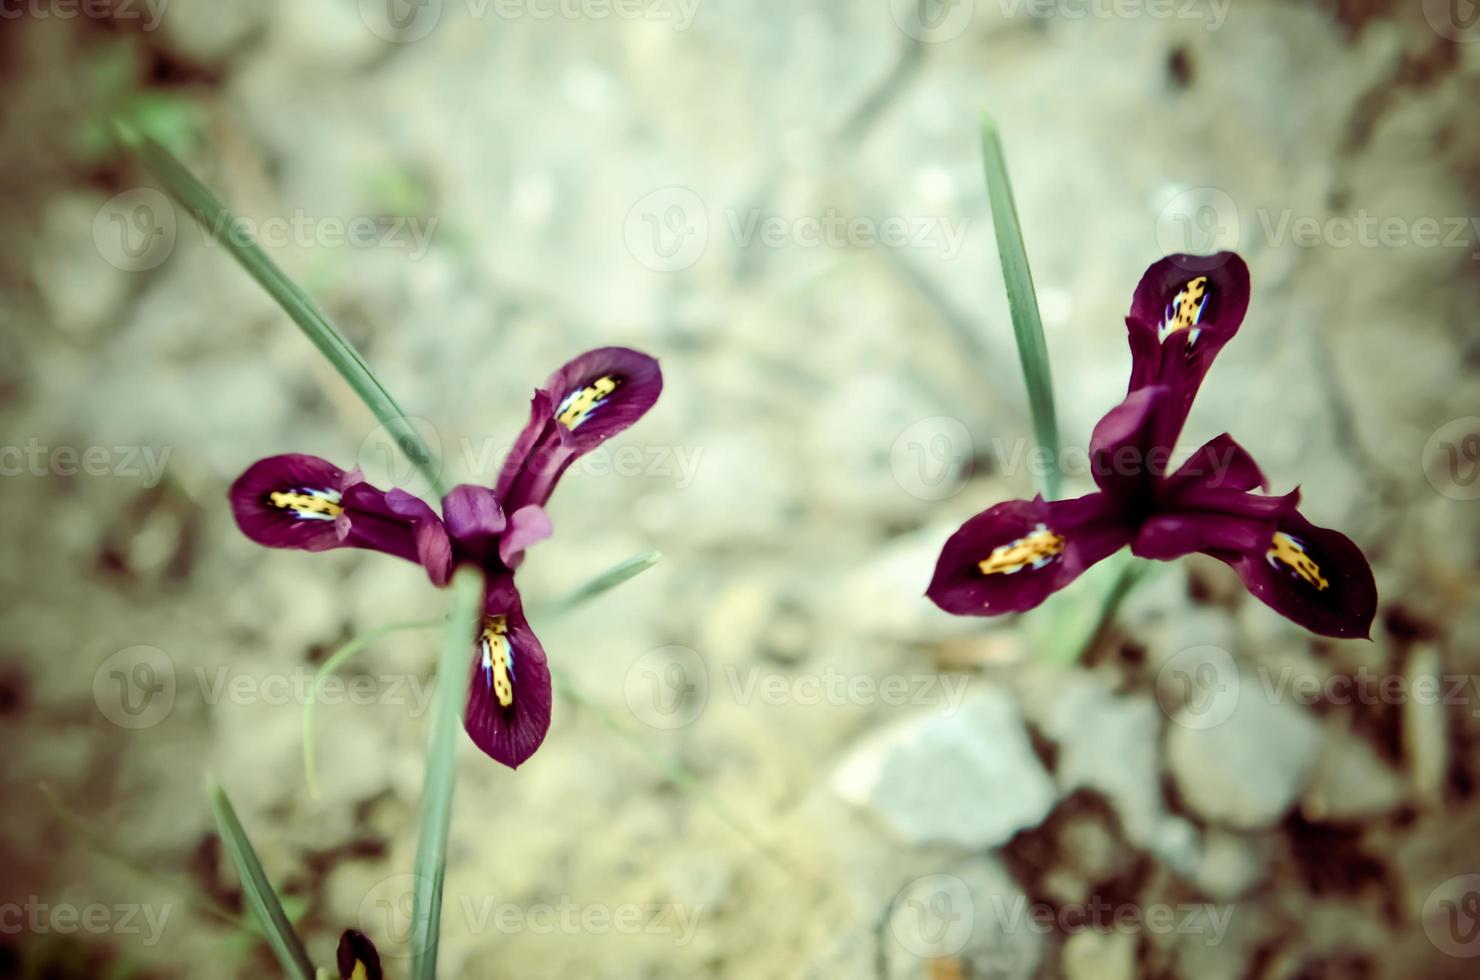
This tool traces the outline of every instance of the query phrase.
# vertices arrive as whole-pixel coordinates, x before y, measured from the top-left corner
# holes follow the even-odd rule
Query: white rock
[[[1404,802],[1407,788],[1404,779],[1380,758],[1367,740],[1343,727],[1328,728],[1313,780],[1302,800],[1301,808],[1304,815],[1312,821],[1342,821],[1366,819],[1390,812]]]
[[[1043,954],[1045,932],[1031,923],[1027,898],[1002,864],[995,858],[980,855],[946,872],[921,876],[906,883],[895,896],[882,937],[886,976],[898,980],[954,975],[941,969],[957,968],[962,976],[989,977],[999,980],[1027,980],[1035,975]]]
[[[1113,932],[1105,933],[1086,930],[1073,933],[1064,944],[1062,954],[1062,969],[1065,980],[1134,980],[1136,973],[1137,936],[1130,932]]]
[[[1237,829],[1254,829],[1273,825],[1290,809],[1309,781],[1320,746],[1320,727],[1302,706],[1270,697],[1254,678],[1241,674],[1207,692],[1208,704],[1178,710],[1167,733],[1167,762],[1176,785],[1189,807],[1207,820]]]
[[[914,844],[943,843],[978,849],[1000,845],[1019,831],[1038,825],[1053,807],[1057,795],[1054,784],[1031,747],[1017,703],[1001,688],[985,688],[968,700],[954,715],[918,717],[885,730],[854,749],[837,770],[832,781],[835,791],[846,800],[872,810],[906,840]]]

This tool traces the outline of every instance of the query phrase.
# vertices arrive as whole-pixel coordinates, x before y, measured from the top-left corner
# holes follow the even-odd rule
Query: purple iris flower
[[[1127,321],[1133,368],[1127,398],[1099,421],[1090,440],[1091,470],[1099,491],[1069,501],[1017,500],[997,504],[969,520],[946,541],[926,595],[942,609],[952,614],[987,616],[1032,609],[1094,564],[1127,545],[1138,557],[1168,561],[1198,551],[1231,565],[1251,593],[1274,610],[1315,633],[1344,638],[1369,636],[1378,598],[1372,572],[1360,549],[1342,533],[1313,525],[1298,512],[1299,490],[1280,497],[1250,492],[1267,484],[1253,458],[1226,433],[1209,441],[1170,474],[1166,468],[1197,391],[1215,356],[1237,331],[1249,304],[1249,275],[1245,262],[1231,252],[1209,256],[1171,255],[1150,266],[1137,287]]]
[[[540,746],[549,727],[552,698],[546,655],[524,616],[514,576],[527,548],[553,533],[544,507],[561,475],[577,458],[634,424],[657,401],[663,385],[657,360],[631,349],[613,347],[586,352],[555,372],[533,396],[530,419],[506,459],[494,489],[463,483],[443,496],[441,517],[422,499],[399,489],[383,491],[365,482],[359,470],[347,472],[322,459],[297,453],[260,459],[236,480],[229,493],[235,519],[246,536],[263,546],[318,551],[351,546],[383,552],[423,565],[434,585],[445,586],[458,565],[478,565],[487,580],[483,616],[472,658],[472,676],[464,720],[466,730],[477,746],[500,763],[517,768]]]

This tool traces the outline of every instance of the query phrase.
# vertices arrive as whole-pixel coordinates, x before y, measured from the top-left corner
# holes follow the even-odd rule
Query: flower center
[[[1189,330],[1189,345],[1196,342],[1199,332],[1198,326],[1210,296],[1207,277],[1203,276],[1187,282],[1166,307],[1163,322],[1158,329],[1159,337],[1163,341],[1175,332],[1185,329]]]
[[[316,520],[333,521],[342,513],[341,496],[337,490],[300,488],[288,491],[274,491],[268,495],[268,502],[272,507],[291,512],[296,520]]]
[[[556,416],[558,422],[573,430],[586,421],[594,411],[606,402],[608,398],[623,383],[621,378],[613,375],[607,375],[599,378],[583,388],[573,391],[564,398],[557,409]]]
[[[1278,570],[1281,563],[1319,591],[1324,591],[1329,585],[1328,580],[1322,577],[1319,566],[1306,551],[1304,543],[1283,532],[1276,532],[1272,539],[1272,546],[1266,553],[1266,557],[1270,564]]]
[[[984,575],[1001,574],[1013,574],[1030,566],[1035,569],[1042,568],[1062,554],[1065,546],[1065,538],[1049,530],[1042,522],[1033,531],[1022,537],[994,549],[989,557],[978,563],[981,571]]]
[[[487,617],[479,641],[481,656],[481,669],[485,682],[492,690],[499,704],[504,708],[513,705],[514,652],[508,637],[507,619],[503,614]]]

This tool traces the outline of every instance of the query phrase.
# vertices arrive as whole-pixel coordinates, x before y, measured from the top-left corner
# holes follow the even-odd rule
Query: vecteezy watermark
[[[890,912],[889,925],[894,939],[906,950],[921,958],[949,957],[961,952],[981,925],[986,935],[1007,936],[1024,932],[1067,935],[1086,931],[1202,937],[1209,947],[1221,943],[1226,936],[1236,908],[1208,903],[1160,903],[1140,904],[1110,900],[1093,894],[1086,901],[1057,904],[1030,901],[1025,895],[990,894],[984,908],[961,877],[948,874],[933,874],[909,882],[897,895]]]
[[[660,445],[625,442],[620,445],[603,444],[571,461],[562,445],[536,449],[520,461],[512,458],[512,445],[489,437],[463,436],[452,449],[460,464],[458,471],[473,481],[494,485],[520,471],[529,476],[558,475],[555,470],[583,478],[638,478],[669,481],[675,490],[688,489],[696,479],[704,454],[704,447]],[[446,466],[440,459],[445,444],[437,428],[425,418],[405,416],[394,431],[387,425],[377,425],[362,441],[355,462],[372,484],[399,488],[423,496],[431,493],[431,469],[441,474]],[[432,455],[421,459],[423,448]]]
[[[1480,956],[1480,874],[1471,873],[1452,877],[1438,886],[1429,894],[1422,908],[1422,923],[1425,934],[1435,947],[1450,957],[1470,959]]]
[[[1480,500],[1480,417],[1471,416],[1452,420],[1439,427],[1427,440],[1422,451],[1421,466],[1430,485],[1443,496],[1456,500]]]
[[[151,947],[158,943],[173,911],[173,904],[123,903],[112,904],[96,903],[81,905],[70,903],[49,903],[32,894],[23,902],[0,902],[0,934],[17,935],[22,933],[68,935],[83,933],[93,935],[140,936],[142,946]]]
[[[1271,703],[1292,703],[1308,707],[1317,705],[1362,706],[1440,705],[1467,708],[1472,717],[1480,717],[1480,675],[1458,673],[1409,675],[1401,673],[1382,673],[1362,666],[1350,673],[1328,673],[1300,669],[1288,664],[1275,668],[1263,664],[1249,667],[1252,679],[1245,683],[1231,654],[1217,646],[1202,645],[1180,651],[1165,662],[1157,675],[1157,698],[1164,712],[1178,724],[1193,729],[1214,728],[1230,718],[1242,697],[1257,696]]]
[[[141,21],[140,30],[153,31],[159,26],[169,0],[7,0],[0,4],[0,21],[24,18],[69,20],[84,18],[98,20]]]
[[[457,914],[472,935],[528,933],[538,935],[641,935],[670,937],[676,947],[687,946],[693,938],[703,912],[703,905],[626,902],[619,903],[583,902],[564,894],[554,900],[523,904],[503,901],[488,895],[449,894],[444,897],[443,918]],[[401,958],[413,955],[415,941],[413,895],[417,877],[411,874],[399,874],[379,881],[361,900],[358,919],[361,930],[384,942],[379,951],[385,957]]]
[[[1037,479],[1055,470],[1068,477],[1109,476],[1138,476],[1148,472],[1159,474],[1180,471],[1186,475],[1203,477],[1207,486],[1222,487],[1237,453],[1232,447],[1220,453],[1213,450],[1205,455],[1191,449],[1175,450],[1160,448],[1145,451],[1133,446],[1121,446],[1116,451],[1093,455],[1088,447],[1072,445],[1061,447],[1058,454],[1026,438],[1011,439],[995,438],[992,442],[992,460],[996,471],[1009,476],[1025,472]]]
[[[679,33],[691,27],[701,0],[460,0],[467,17],[476,20],[491,18],[507,21],[640,21],[668,24]],[[454,0],[358,0],[361,19],[369,30],[381,39],[396,43],[410,43],[428,37],[441,22],[446,11],[454,5]]]
[[[639,721],[658,729],[677,729],[689,725],[701,715],[709,699],[709,673],[703,659],[695,650],[679,645],[670,645],[647,651],[631,665],[625,675],[623,691],[628,708]]]
[[[953,956],[960,952],[970,940],[975,927],[975,904],[970,889],[960,878],[947,874],[935,874],[916,879],[901,889],[892,905],[889,920],[891,935],[905,950],[921,958],[939,958]]]
[[[649,652],[637,659],[627,671],[623,693],[634,716],[652,728],[675,729],[694,723],[717,695],[743,707],[751,705],[817,707],[871,706],[931,708],[946,718],[956,713],[965,697],[970,677],[928,671],[875,674],[843,671],[829,664],[817,672],[725,665],[716,684],[702,658],[691,648],[670,645]]]
[[[167,197],[160,191],[153,188],[134,188],[113,196],[95,213],[92,229],[94,244],[102,258],[111,265],[124,271],[139,272],[156,268],[172,254],[178,233],[178,223],[175,209]]]
[[[973,18],[976,0],[889,0],[890,14],[897,28],[913,39],[927,43],[940,43],[956,39],[967,29]]]
[[[133,446],[49,446],[32,436],[24,446],[14,445],[0,446],[0,477],[34,476],[79,477],[113,477],[139,480],[144,488],[153,488],[160,483],[173,447]]]
[[[917,420],[900,433],[891,446],[890,461],[891,471],[896,482],[906,493],[923,500],[934,501],[947,499],[957,494],[971,475],[973,467],[974,445],[970,432],[960,419],[943,416]]]
[[[1143,905],[1126,902],[1113,902],[1095,894],[1085,901],[1056,904],[1030,901],[1021,895],[1010,898],[995,893],[990,899],[990,913],[1001,931],[1010,933],[1025,929],[1042,934],[1057,933],[1065,935],[1086,931],[1189,936],[1201,936],[1209,947],[1223,942],[1236,909],[1233,905],[1222,906],[1212,903],[1151,903]]]
[[[225,666],[209,669],[198,665],[189,673],[202,702],[209,706],[260,704],[303,707],[311,703],[326,705],[403,705],[413,719],[425,714],[435,693],[435,681],[422,675],[390,672],[344,676],[331,674],[319,679],[315,671],[300,666],[269,673],[244,673]],[[157,647],[140,645],[118,651],[106,659],[94,673],[93,699],[101,714],[122,729],[145,729],[158,725],[168,717],[177,703],[181,680],[171,657]]]
[[[196,217],[205,231],[205,246],[215,248],[224,241],[240,248],[253,243],[265,248],[372,248],[407,251],[412,261],[426,256],[440,218],[409,215],[353,215],[348,217],[312,215],[299,208],[290,214],[256,218],[219,214],[208,218],[198,211]],[[177,243],[180,221],[176,208],[164,194],[152,188],[134,188],[114,196],[99,209],[93,221],[93,241],[102,258],[115,267],[130,272],[146,271],[160,266],[172,253]]]
[[[1421,0],[1425,18],[1436,33],[1447,40],[1459,43],[1472,43],[1480,40],[1480,3],[1475,0]]]
[[[628,252],[646,268],[663,273],[689,269],[703,258],[715,230],[722,231],[736,248],[803,249],[926,249],[939,252],[947,262],[957,257],[966,235],[968,219],[948,216],[906,215],[875,216],[850,214],[829,207],[816,214],[787,215],[767,213],[759,209],[724,209],[716,223],[700,195],[685,187],[661,188],[644,196],[627,212],[622,229]]]
[[[996,0],[1003,18],[1083,20],[1161,20],[1202,21],[1207,32],[1217,31],[1225,22],[1233,0]]]
[[[1245,214],[1225,191],[1215,187],[1199,187],[1179,192],[1160,210],[1157,223],[1158,243],[1167,254],[1182,252],[1201,254],[1239,247],[1246,232],[1252,232],[1269,248],[1292,246],[1300,248],[1468,249],[1472,259],[1480,259],[1480,217],[1458,215],[1409,217],[1375,214],[1360,208],[1354,213],[1318,215],[1301,213],[1291,208],[1258,207]]]

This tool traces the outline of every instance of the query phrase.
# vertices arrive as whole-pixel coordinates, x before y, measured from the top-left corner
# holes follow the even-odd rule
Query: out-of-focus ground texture
[[[264,454],[314,452],[387,484],[400,474],[368,414],[280,311],[184,214],[154,209],[150,178],[109,145],[101,114],[118,111],[152,129],[258,229],[284,218],[268,251],[339,323],[441,447],[452,479],[488,481],[547,372],[586,347],[624,343],[660,356],[667,386],[655,411],[562,484],[551,506],[557,532],[520,570],[531,609],[645,548],[664,553],[658,568],[568,615],[533,613],[551,663],[591,704],[558,696],[548,742],[517,774],[461,745],[440,970],[444,978],[699,977],[1441,978],[1474,976],[1479,943],[1480,789],[1477,364],[1480,41],[1457,6],[1383,1],[1197,3],[1076,18],[1087,5],[936,7],[933,28],[887,2],[647,4],[644,17],[534,17],[549,5],[405,4],[399,37],[374,2],[169,0],[161,16],[61,16],[68,4],[4,4],[3,63],[0,410],[5,422],[0,627],[6,976],[274,976],[277,963],[232,917],[245,914],[202,793],[209,775],[226,785],[320,965],[348,926],[371,933],[400,977],[427,715],[413,692],[433,671],[435,632],[382,638],[344,671],[361,692],[317,712],[321,799],[305,792],[300,732],[304,679],[348,638],[389,622],[440,618],[447,603],[413,566],[374,554],[268,552],[235,530],[223,494],[234,475]],[[1279,493],[1300,484],[1312,520],[1347,531],[1372,559],[1382,598],[1372,642],[1326,642],[1273,615],[1214,560],[1160,565],[1072,666],[1090,595],[1018,620],[953,620],[921,598],[941,542],[969,514],[1034,489],[1023,451],[1030,427],[979,164],[981,110],[999,118],[1044,317],[1065,444],[1076,447],[1123,392],[1129,361],[1121,320],[1143,267],[1167,251],[1237,245],[1253,270],[1253,305],[1198,398],[1184,445],[1229,430],[1256,455]],[[335,238],[334,220],[403,217],[432,232],[424,249],[391,220],[359,246]],[[162,256],[124,246],[174,218]],[[681,764],[698,788],[677,789],[654,758]]]

